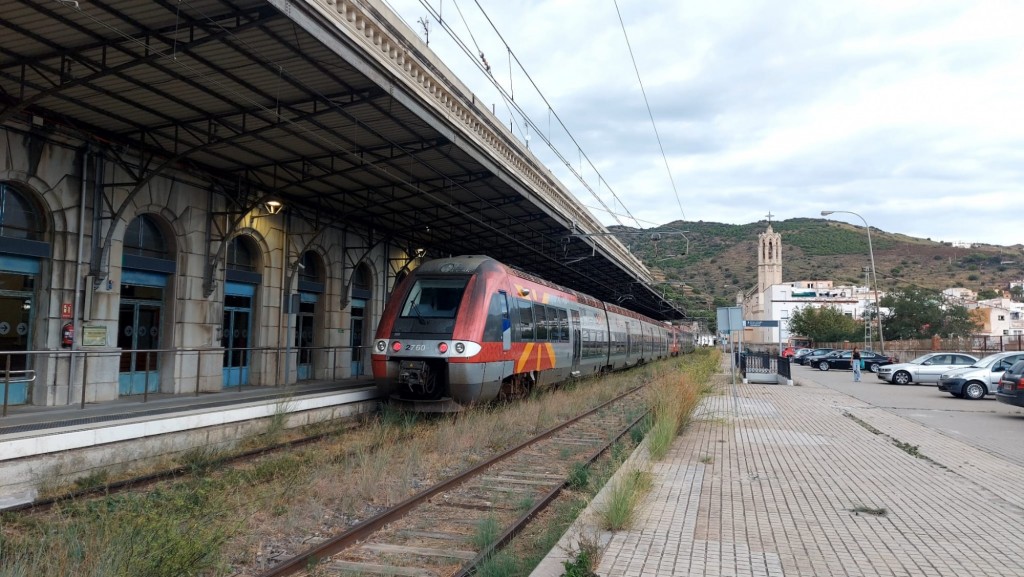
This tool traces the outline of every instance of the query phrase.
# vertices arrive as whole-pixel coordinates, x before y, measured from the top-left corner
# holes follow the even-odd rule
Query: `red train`
[[[533,388],[605,371],[619,369],[692,350],[692,336],[670,325],[519,271],[485,256],[462,256],[425,262],[398,285],[388,302],[377,329],[372,358],[374,376],[380,393],[395,400],[412,401],[423,410],[445,410],[464,404],[521,395]]]

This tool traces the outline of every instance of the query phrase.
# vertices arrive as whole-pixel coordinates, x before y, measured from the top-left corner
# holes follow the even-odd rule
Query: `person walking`
[[[861,367],[861,356],[859,352],[857,347],[854,347],[852,353],[851,363],[853,371],[853,382],[860,382],[862,374]]]

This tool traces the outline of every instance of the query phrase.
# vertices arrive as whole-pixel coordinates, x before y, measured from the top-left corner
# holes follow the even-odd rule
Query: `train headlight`
[[[442,342],[438,344],[438,351],[443,354],[447,352],[449,347],[447,343],[446,342]]]
[[[391,346],[392,350],[395,352],[400,352],[402,349],[402,344],[398,341],[394,341]]]
[[[459,342],[455,344],[455,349],[456,353],[461,354],[465,353],[465,344],[461,342]]]
[[[387,345],[385,340],[378,340],[376,344],[376,350],[379,352],[383,353],[385,350]]]

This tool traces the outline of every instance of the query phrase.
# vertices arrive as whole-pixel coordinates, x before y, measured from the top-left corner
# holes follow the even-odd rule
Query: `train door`
[[[222,345],[224,349],[223,388],[238,387],[248,384],[248,373],[250,357],[252,306],[256,286],[245,283],[228,281],[225,286],[225,301],[222,331]]]
[[[504,291],[499,291],[499,304],[501,311],[501,330],[503,358],[511,350],[512,336],[510,312],[507,293]]]
[[[625,329],[625,364],[630,365],[634,357],[632,332],[629,321],[624,323]]]
[[[571,376],[579,376],[580,370],[582,347],[582,335],[580,325],[580,315],[578,310],[571,310],[570,314],[572,342],[572,353]]]

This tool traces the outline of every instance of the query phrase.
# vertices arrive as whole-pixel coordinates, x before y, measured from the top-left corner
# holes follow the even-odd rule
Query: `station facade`
[[[369,376],[369,343],[391,286],[419,261],[414,251],[393,246],[385,235],[333,224],[331,217],[280,205],[271,191],[230,194],[214,179],[184,165],[151,170],[144,155],[33,124],[12,122],[0,127],[0,366],[8,381],[0,383],[6,404],[61,405],[159,393],[196,394],[243,386],[274,386],[306,380]]]

